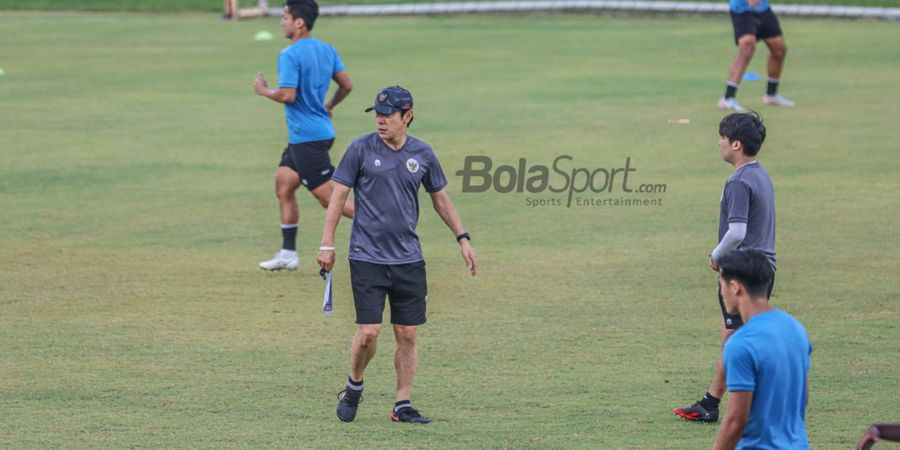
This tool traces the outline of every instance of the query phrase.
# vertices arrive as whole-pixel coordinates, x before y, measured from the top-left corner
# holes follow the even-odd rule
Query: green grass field
[[[190,11],[221,12],[223,8],[223,2],[218,0],[26,0],[0,0],[0,10],[104,11],[132,11],[155,12]],[[880,7],[900,7],[900,0],[790,0],[783,2],[775,2],[780,4],[852,5],[857,6]],[[455,2],[460,0],[320,0],[319,4],[325,6],[355,4],[438,3]],[[241,0],[239,4],[245,7],[257,4],[255,0]],[[698,1],[717,2],[722,0],[700,0]],[[278,2],[270,1],[270,5],[278,6]]]
[[[726,19],[618,19],[574,16],[322,19],[315,33],[340,49],[356,88],[336,112],[335,160],[354,137],[372,130],[372,117],[362,112],[380,87],[400,83],[416,95],[414,134],[433,144],[450,179],[450,190],[483,264],[477,279],[468,278],[452,237],[424,198],[420,227],[430,275],[429,323],[420,332],[421,361],[413,400],[435,423],[422,427],[393,425],[387,417],[393,401],[392,335],[387,329],[367,376],[366,399],[354,424],[340,424],[334,416],[335,397],[347,374],[349,341],[355,328],[345,260],[338,256],[335,315],[320,313],[322,283],[314,261],[324,211],[300,191],[302,267],[297,273],[263,273],[256,266],[281,244],[272,176],[286,138],[282,108],[251,92],[257,70],[276,80],[275,57],[287,41],[255,42],[252,35],[263,29],[279,34],[277,19],[225,23],[212,15],[108,15],[0,13],[0,68],[0,289],[0,448],[484,448],[689,449],[711,447],[717,427],[685,423],[671,413],[703,393],[711,377],[721,319],[706,256],[716,242],[719,194],[731,168],[719,159],[716,104],[733,51]],[[744,82],[738,97],[765,116],[770,134],[760,158],[773,177],[777,192],[779,272],[773,301],[807,325],[814,347],[808,427],[813,449],[849,449],[870,422],[900,421],[900,296],[898,143],[900,50],[897,23],[783,20],[790,50],[782,91],[800,105],[793,109],[762,108],[763,82]],[[666,184],[662,207],[527,207],[527,193],[463,193],[457,172],[468,155],[490,155],[497,164],[545,164],[564,154],[583,167],[619,167],[630,157],[634,183]],[[764,73],[766,51],[761,48],[750,70]],[[343,222],[338,247],[345,248],[349,226]],[[690,118],[686,126],[668,120]]]

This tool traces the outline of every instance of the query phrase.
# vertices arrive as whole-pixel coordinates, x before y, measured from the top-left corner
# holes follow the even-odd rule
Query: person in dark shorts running
[[[728,78],[725,92],[717,104],[720,109],[741,112],[748,111],[736,99],[737,90],[755,51],[757,42],[762,39],[770,50],[767,68],[768,75],[767,90],[763,98],[763,104],[775,106],[795,106],[795,103],[778,94],[778,89],[787,49],[779,22],[769,6],[768,0],[730,0],[729,4],[734,32],[734,39],[738,49],[737,55],[729,67]]]
[[[288,0],[284,8],[281,24],[285,37],[291,40],[292,44],[280,52],[278,60],[279,89],[270,89],[263,74],[259,73],[254,85],[256,94],[284,104],[289,138],[275,177],[275,191],[279,201],[283,247],[272,259],[259,264],[263,270],[296,270],[298,266],[296,243],[299,215],[295,194],[301,182],[323,206],[327,207],[332,191],[331,176],[334,170],[328,152],[335,138],[335,131],[331,121],[333,108],[353,90],[350,78],[338,53],[331,45],[312,37],[310,33],[318,16],[318,4],[313,0]],[[325,98],[331,79],[337,83],[338,88],[331,99],[326,102]],[[342,212],[348,217],[354,216],[351,204]]]
[[[475,277],[478,267],[477,256],[446,189],[447,181],[435,153],[428,144],[408,134],[408,128],[413,119],[413,101],[411,93],[398,85],[382,89],[367,112],[374,110],[377,131],[361,137],[351,143],[332,178],[335,183],[333,195],[326,214],[318,261],[324,270],[330,271],[335,263],[335,231],[350,190],[354,190],[356,215],[353,222],[348,255],[356,315],[357,329],[351,345],[351,371],[337,406],[337,417],[344,422],[354,421],[362,395],[364,371],[375,353],[386,297],[390,303],[391,317],[396,343],[394,358],[397,380],[396,401],[391,413],[391,420],[396,422],[423,423],[431,422],[412,407],[411,394],[418,358],[416,338],[418,326],[426,323],[427,285],[424,259],[416,229],[419,213],[418,190],[422,185],[431,198],[433,208],[452,232],[471,275]]]

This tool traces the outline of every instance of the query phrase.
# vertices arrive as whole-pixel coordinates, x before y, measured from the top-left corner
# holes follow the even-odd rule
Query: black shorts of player
[[[299,175],[302,184],[311,191],[330,180],[335,169],[330,160],[329,151],[333,144],[334,139],[308,142],[297,144],[290,144],[285,148],[279,165],[291,168]]]
[[[733,24],[735,44],[737,44],[740,37],[748,34],[753,35],[759,40],[783,35],[777,18],[770,8],[760,13],[751,12],[737,13],[732,12],[731,16]]]
[[[350,274],[357,319],[356,324],[381,324],[385,303],[385,296],[389,299],[391,314],[391,323],[399,325],[420,325],[426,322],[427,287],[425,265],[425,261],[394,265],[386,265],[354,260],[350,260]]]
[[[726,329],[736,330],[744,324],[740,314],[727,314],[724,299],[721,292],[721,287],[719,284],[718,293],[718,297],[723,316]],[[767,292],[767,298],[771,298],[772,293],[775,281],[775,275],[774,273]]]

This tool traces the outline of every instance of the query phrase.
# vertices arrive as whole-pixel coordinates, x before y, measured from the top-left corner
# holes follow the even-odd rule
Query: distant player
[[[877,441],[882,440],[900,442],[900,423],[896,424],[875,424],[869,427],[860,440],[857,447],[857,450],[869,450]]]
[[[775,203],[774,188],[768,173],[756,159],[766,136],[766,129],[757,113],[733,113],[722,119],[719,126],[721,158],[736,168],[725,184],[720,203],[719,229],[718,233],[719,243],[710,253],[709,265],[714,270],[718,271],[718,261],[728,253],[736,249],[756,249],[766,255],[773,272],[766,297],[770,297],[774,283],[774,273],[776,266],[775,239]],[[708,391],[701,400],[688,407],[675,409],[675,414],[692,421],[713,422],[718,420],[718,405],[725,391],[725,376],[720,357],[717,362],[715,374]],[[721,337],[723,344],[734,331],[741,327],[743,323],[740,315],[727,312],[720,291],[718,297],[724,320]]]
[[[763,39],[770,51],[768,62],[768,81],[766,93],[763,97],[763,102],[768,105],[794,106],[795,103],[777,94],[787,49],[786,44],[777,18],[770,8],[767,0],[730,0],[729,3],[734,32],[734,38],[738,48],[737,56],[730,65],[725,93],[718,103],[719,109],[743,112],[748,111],[736,99],[736,92],[755,51],[758,40]]]
[[[812,348],[806,331],[802,324],[790,315],[769,305],[767,295],[774,273],[767,254],[754,250],[739,250],[727,254],[718,261],[720,269],[719,283],[726,311],[730,314],[739,314],[745,324],[725,344],[723,354],[724,366],[730,395],[726,414],[716,439],[714,450],[751,449],[778,450],[807,450],[809,445],[805,424],[805,413],[808,400],[808,378]]]
[[[377,131],[356,139],[346,151],[333,178],[335,182],[334,194],[326,215],[318,262],[326,270],[331,270],[335,262],[334,237],[342,205],[346,202],[350,189],[354,190],[357,214],[352,227],[349,250],[350,274],[356,314],[357,330],[352,341],[350,374],[336,410],[339,420],[346,422],[354,421],[362,395],[364,371],[375,353],[386,297],[389,301],[396,348],[394,359],[397,381],[396,400],[390,416],[392,421],[423,424],[431,422],[412,407],[411,394],[418,361],[417,328],[426,322],[427,288],[425,263],[416,229],[419,213],[418,191],[422,185],[430,197],[433,208],[456,237],[463,258],[472,276],[476,276],[478,265],[477,256],[446,189],[447,181],[435,153],[428,144],[408,134],[408,128],[413,119],[413,98],[408,90],[393,85],[377,93],[374,105],[365,111],[374,110]]]
[[[283,240],[282,249],[270,260],[259,263],[261,268],[267,270],[295,270],[298,266],[296,240],[299,216],[295,193],[301,182],[326,209],[332,192],[331,176],[334,170],[328,152],[334,142],[335,132],[331,121],[332,109],[350,93],[352,85],[342,61],[335,48],[309,35],[318,16],[319,7],[314,0],[289,0],[285,6],[281,23],[284,34],[293,43],[280,52],[278,60],[279,90],[270,89],[262,73],[258,75],[254,85],[255,92],[285,105],[289,140],[275,175],[275,190],[280,206],[281,228]],[[331,79],[337,83],[338,88],[330,100],[324,101]],[[353,207],[350,203],[342,212],[348,217],[353,217]]]

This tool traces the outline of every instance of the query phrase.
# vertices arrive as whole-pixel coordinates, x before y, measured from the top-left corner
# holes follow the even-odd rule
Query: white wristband
[[[334,251],[335,249],[335,247],[331,246],[320,246],[319,249],[321,251]]]

